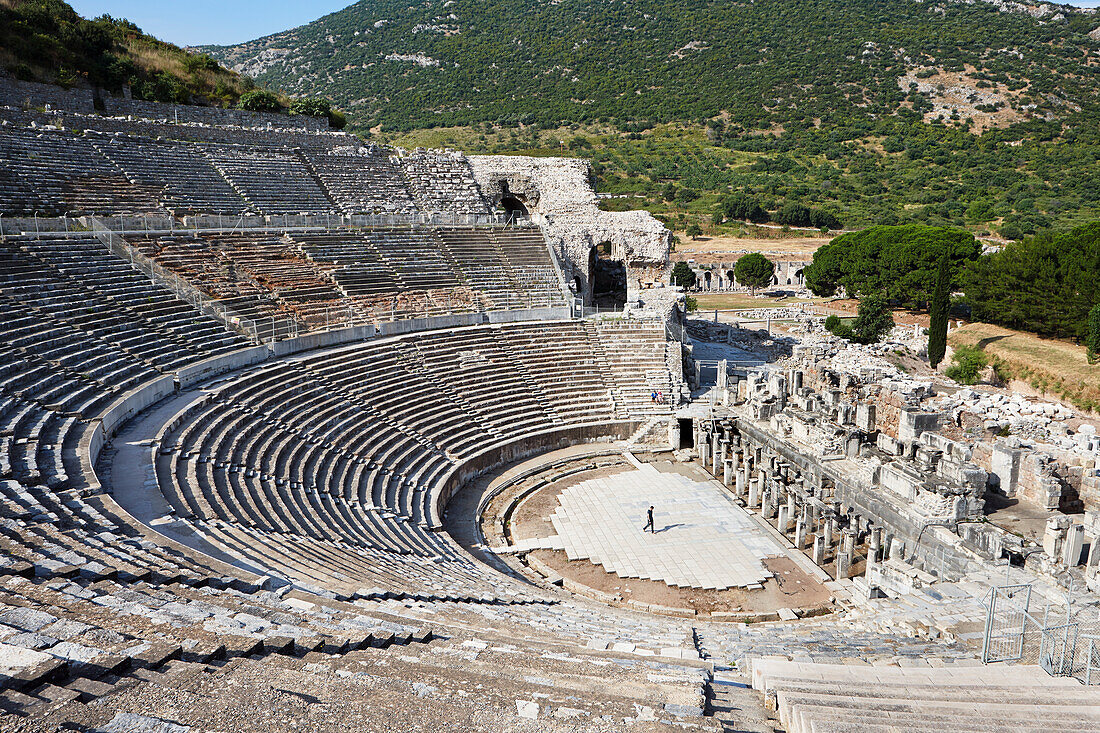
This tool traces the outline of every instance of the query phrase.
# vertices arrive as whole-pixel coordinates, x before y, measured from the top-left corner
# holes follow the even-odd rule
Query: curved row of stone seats
[[[404,153],[398,160],[407,179],[413,196],[422,210],[484,215],[489,213],[489,207],[474,177],[468,161],[463,153],[450,151],[434,151],[419,148],[412,152]]]
[[[667,349],[679,349],[678,343],[667,341],[664,323],[648,320],[631,320],[619,321],[608,320],[585,323],[593,344],[593,350],[601,360],[601,367],[614,387],[617,404],[631,414],[668,414],[674,409],[673,380],[668,368]],[[654,391],[664,398],[663,402],[655,404],[650,397]]]
[[[439,238],[443,247],[472,287],[486,294],[489,300],[488,309],[495,310],[554,307],[564,305],[565,301],[553,263],[550,259],[542,233],[536,229],[456,229],[438,229]]]
[[[242,338],[228,331],[219,322],[196,313],[191,307],[113,255],[97,239],[80,237],[13,237],[0,244],[0,256],[5,264],[4,277],[0,282],[0,293],[34,311],[35,316],[47,322],[66,324],[162,370],[171,370],[185,363],[240,348],[246,344]]]
[[[341,210],[350,213],[412,214],[418,210],[409,192],[407,182],[386,151],[372,144],[366,146],[352,145],[350,138],[347,146],[325,150],[321,149],[303,148],[301,154]]]
[[[234,189],[258,211],[268,214],[322,214],[335,213],[339,210],[314,175],[303,162],[296,151],[235,146],[203,145],[203,152]]]
[[[318,133],[332,131],[327,117],[316,117],[305,115],[294,115],[271,112],[260,112],[182,104],[173,104],[108,96],[103,99],[105,115],[139,117],[144,119],[170,121],[176,124],[192,124],[234,126],[250,128],[306,131]]]
[[[608,421],[615,418],[615,406],[611,388],[601,372],[583,324],[576,322],[549,322],[545,323],[518,324],[507,328],[507,339],[502,339],[502,344],[515,358],[522,373],[527,377],[540,401],[549,406],[552,419],[559,424]]]
[[[467,281],[471,286],[485,293],[489,300],[491,310],[517,309],[528,307],[518,291],[514,274],[508,266],[488,232],[482,229],[452,229],[439,231],[440,239],[450,257],[464,273]]]
[[[459,286],[462,282],[461,277],[447,257],[436,234],[430,230],[399,231],[395,230],[379,230],[366,233],[365,237],[382,256],[386,262],[394,271],[405,288],[417,290],[431,290]]]
[[[229,184],[221,174],[195,146],[168,140],[155,140],[114,135],[96,135],[89,138],[96,148],[126,174],[130,181],[153,192],[163,206],[176,216],[197,212],[235,215],[250,212],[250,206]]]
[[[518,368],[513,355],[502,346],[497,331],[490,329],[463,331],[460,336],[451,331],[425,334],[416,339],[399,342],[395,348],[415,352],[415,359],[423,365],[424,379],[449,400],[471,416],[488,432],[502,440],[509,440],[554,424],[551,408]]]
[[[752,686],[773,699],[782,724],[788,733],[828,733],[844,731],[938,731],[942,730],[973,731],[1027,730],[1034,731],[1100,731],[1100,693],[1071,679],[1048,676],[1040,667],[1026,665],[923,669],[812,664],[755,658],[752,663]]]
[[[153,190],[149,187],[131,182],[121,170],[99,152],[88,139],[65,131],[29,130],[2,124],[0,128],[0,167],[6,171],[0,182],[0,200],[6,213],[21,215],[57,215],[69,213],[164,214]]]
[[[154,235],[126,235],[125,241],[141,254],[177,275],[217,302],[219,307],[225,310],[227,318],[236,318],[251,322],[269,338],[272,329],[278,339],[300,331],[291,307],[277,299],[273,299],[267,282],[261,282],[248,271],[248,265],[256,262],[256,255],[250,251],[253,246],[261,247],[266,255],[271,253],[273,237],[205,234],[200,236],[180,232]],[[295,259],[283,244],[277,244],[272,268],[278,268],[288,259]],[[308,274],[311,280],[324,280],[324,274],[310,270]],[[303,261],[295,264],[308,265]]]
[[[203,393],[166,422],[152,449],[159,487],[175,516],[196,526],[202,535],[234,556],[266,568],[274,561],[295,569],[299,581],[322,586],[360,587],[371,574],[360,555],[379,552],[439,559],[451,577],[455,567],[488,583],[491,579],[438,534],[430,531],[432,505],[440,483],[458,463],[489,447],[534,432],[567,425],[601,423],[614,419],[608,389],[587,353],[587,335],[582,323],[566,322],[530,326],[474,327],[368,343],[266,365]]]
[[[386,263],[372,240],[357,233],[332,232],[334,233],[294,234],[292,238],[310,260],[328,268],[340,287],[349,297],[390,294],[402,289],[397,273]]]
[[[564,304],[565,299],[555,266],[540,228],[525,228],[491,229],[491,236],[507,264],[516,275],[516,279],[522,293],[531,303],[530,307],[551,307]]]

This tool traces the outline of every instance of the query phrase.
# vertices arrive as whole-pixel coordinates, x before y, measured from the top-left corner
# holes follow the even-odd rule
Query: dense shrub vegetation
[[[989,363],[988,356],[978,347],[959,344],[955,347],[952,359],[953,364],[946,369],[946,375],[958,383],[966,385],[975,385],[979,380],[981,372]]]

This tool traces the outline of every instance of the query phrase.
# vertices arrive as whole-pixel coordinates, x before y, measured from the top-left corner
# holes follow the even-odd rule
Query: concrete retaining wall
[[[572,318],[571,310],[567,305],[562,307],[533,309],[518,311],[494,311],[487,313],[489,323],[511,323],[523,321],[538,321],[563,320]]]
[[[366,341],[375,337],[377,333],[373,325],[364,325],[329,331],[312,333],[283,341],[276,342],[270,349],[270,353],[276,357],[280,357],[304,351],[331,347],[356,342]]]
[[[482,325],[486,322],[485,315],[481,313],[466,313],[443,316],[420,318],[396,321],[379,324],[378,329],[379,335],[384,336],[400,335],[414,332]]]
[[[178,370],[177,377],[180,388],[186,388],[211,377],[258,363],[267,359],[270,353],[267,347],[257,346],[239,350],[201,361]]]
[[[87,484],[84,489],[97,494],[101,486],[95,476],[94,467],[104,444],[109,441],[126,421],[156,403],[175,392],[175,383],[173,377],[166,375],[145,383],[115,400],[99,417],[84,424],[77,451],[81,467],[81,473]]]
[[[643,421],[619,421],[577,425],[524,435],[512,441],[494,445],[474,455],[452,469],[439,484],[429,502],[429,524],[432,529],[439,529],[443,527],[442,517],[447,504],[456,491],[471,480],[497,467],[530,457],[535,454],[568,447],[582,443],[609,442],[627,439],[642,426]]]

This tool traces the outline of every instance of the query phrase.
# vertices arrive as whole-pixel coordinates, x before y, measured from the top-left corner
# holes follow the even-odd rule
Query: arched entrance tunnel
[[[627,273],[625,261],[614,257],[612,242],[606,241],[592,248],[589,255],[589,267],[592,283],[592,297],[594,305],[619,308],[626,304],[627,296]]]
[[[501,198],[500,205],[506,215],[510,220],[521,219],[525,219],[529,217],[529,211],[523,202],[515,196],[508,194]]]

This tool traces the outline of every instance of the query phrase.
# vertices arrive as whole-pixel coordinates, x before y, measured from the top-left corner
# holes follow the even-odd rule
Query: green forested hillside
[[[1062,114],[1081,104],[1097,102],[1097,42],[1086,35],[1100,24],[1095,15],[1070,12],[1040,22],[1027,14],[1001,12],[989,3],[917,2],[913,0],[535,0],[426,0],[415,5],[399,0],[365,0],[301,28],[236,47],[207,49],[228,64],[296,93],[322,88],[369,120],[399,129],[486,121],[556,123],[605,119],[661,121],[710,118],[726,112],[735,128],[750,129],[780,125],[846,124],[930,103],[897,79],[913,73],[916,85],[933,74],[965,74],[983,102],[1011,113]]]
[[[300,28],[235,47],[204,49],[228,65],[293,93],[326,95],[353,112],[352,127],[401,143],[450,142],[471,151],[560,153],[563,148],[596,161],[602,190],[643,196],[620,204],[644,206],[678,223],[697,222],[710,229],[726,218],[721,198],[733,192],[747,194],[773,212],[788,204],[817,207],[847,227],[908,222],[961,225],[1017,237],[1048,226],[1070,226],[1100,216],[1100,15],[1043,5],[1034,13],[1004,12],[988,2],[917,2],[913,0],[524,0],[429,0],[415,5],[389,0],[361,2]],[[448,127],[446,136],[426,131]]]

